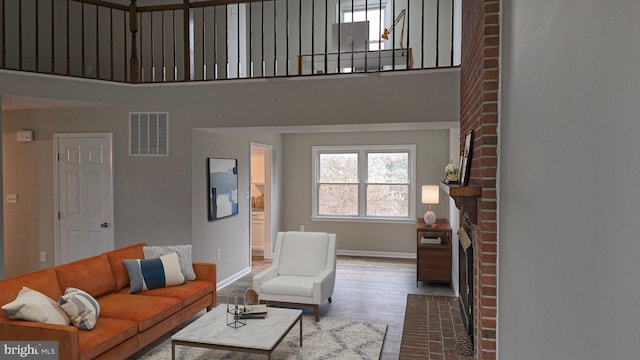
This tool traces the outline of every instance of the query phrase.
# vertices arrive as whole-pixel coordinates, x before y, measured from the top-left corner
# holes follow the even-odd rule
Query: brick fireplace
[[[460,133],[463,138],[469,130],[473,130],[473,153],[469,184],[480,189],[480,193],[471,206],[476,208],[477,221],[471,230],[473,258],[473,314],[475,359],[496,359],[497,305],[497,206],[496,187],[497,171],[499,64],[500,54],[499,24],[500,20],[500,0],[463,1],[462,12],[462,49],[460,99]]]

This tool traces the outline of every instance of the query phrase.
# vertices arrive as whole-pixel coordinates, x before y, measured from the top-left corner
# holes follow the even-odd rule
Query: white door
[[[56,202],[57,206],[56,227],[57,246],[56,265],[95,255],[113,249],[113,233],[112,140],[112,134],[54,134],[56,157]]]

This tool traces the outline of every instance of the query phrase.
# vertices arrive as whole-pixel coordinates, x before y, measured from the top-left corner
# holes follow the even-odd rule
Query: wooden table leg
[[[303,345],[303,340],[302,323],[302,317],[301,315],[299,319],[300,327],[300,347],[304,346]]]

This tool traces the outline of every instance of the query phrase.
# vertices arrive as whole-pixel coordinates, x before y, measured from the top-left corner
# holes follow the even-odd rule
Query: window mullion
[[[366,217],[366,209],[367,177],[367,158],[365,150],[359,150],[359,158],[358,162],[359,174],[359,217]]]

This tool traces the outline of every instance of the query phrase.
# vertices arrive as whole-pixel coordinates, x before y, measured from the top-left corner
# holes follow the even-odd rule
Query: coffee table
[[[227,304],[220,304],[210,311],[171,337],[172,343],[172,359],[175,359],[175,352],[176,346],[187,346],[209,348],[230,351],[246,352],[266,355],[267,359],[271,359],[271,354],[297,322],[300,326],[300,344],[302,348],[302,310],[269,307],[266,319],[246,319],[246,325],[238,328],[227,327]]]

